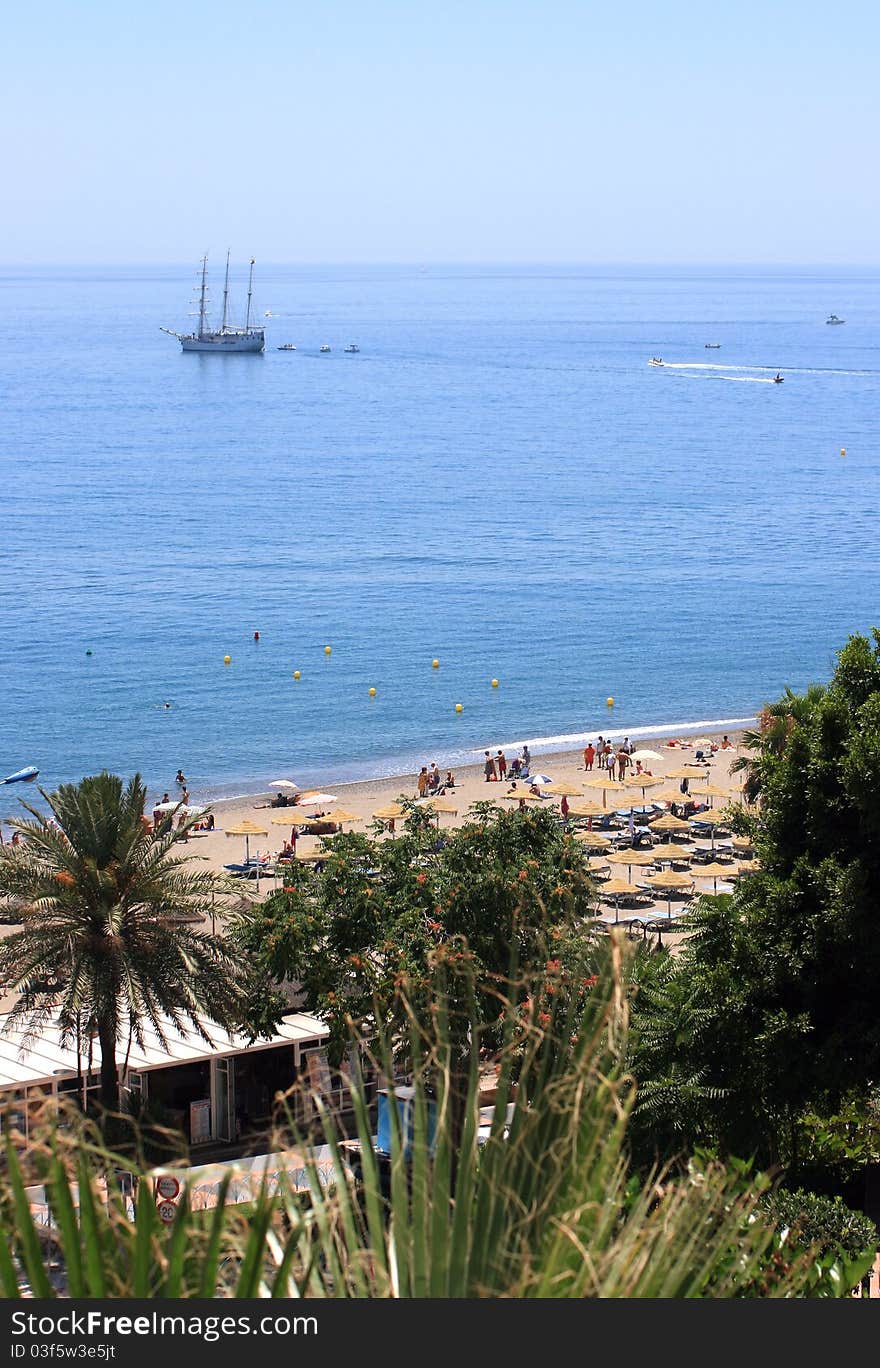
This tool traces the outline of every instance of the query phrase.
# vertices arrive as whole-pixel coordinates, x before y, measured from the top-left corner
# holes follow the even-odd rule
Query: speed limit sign
[[[161,1222],[168,1224],[173,1223],[178,1209],[174,1202],[165,1200],[159,1203],[157,1209]]]
[[[180,1191],[180,1184],[177,1178],[172,1175],[162,1175],[157,1178],[155,1187],[157,1196],[168,1201],[172,1201],[177,1198]]]

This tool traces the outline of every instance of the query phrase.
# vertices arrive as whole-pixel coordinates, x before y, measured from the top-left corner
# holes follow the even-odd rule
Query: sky
[[[706,3],[654,0],[596,4],[586,0],[446,0],[441,4],[396,0],[154,0],[130,7],[115,0],[39,0],[7,9],[0,60],[3,135],[0,259],[7,263],[178,263],[226,247],[272,262],[397,262],[810,263],[868,265],[880,262],[878,143],[880,7],[872,0]]]

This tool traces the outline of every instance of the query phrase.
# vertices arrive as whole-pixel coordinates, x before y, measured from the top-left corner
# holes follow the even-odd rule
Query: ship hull
[[[209,335],[202,338],[194,337],[179,337],[183,352],[201,352],[215,354],[253,354],[265,352],[265,333],[261,330],[253,330],[249,335],[222,334]]]

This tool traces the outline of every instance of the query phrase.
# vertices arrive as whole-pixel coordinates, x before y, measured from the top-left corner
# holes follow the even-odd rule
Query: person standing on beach
[[[613,780],[616,761],[615,753],[610,742],[606,743],[604,760],[606,768],[608,772],[609,778]]]
[[[485,752],[484,773],[486,782],[495,781],[496,779],[495,763],[488,750]]]
[[[604,739],[600,734],[595,751],[596,760],[600,769],[604,767],[604,758],[605,746]]]
[[[497,753],[497,767],[499,780],[502,781],[505,779],[507,771],[507,763],[503,750],[499,749]]]
[[[560,806],[560,811],[563,821],[567,820],[569,812],[569,805],[567,796],[563,794]]]
[[[622,746],[617,755],[618,775],[618,781],[623,782],[627,768],[630,763],[630,758],[626,749]]]
[[[584,767],[586,771],[592,771],[595,757],[595,749],[590,741],[584,749]]]
[[[428,773],[427,766],[423,765],[418,776],[417,781],[418,795],[421,799],[425,797],[428,785]]]
[[[522,750],[522,771],[524,775],[528,775],[530,768],[531,755],[527,744],[524,744]]]

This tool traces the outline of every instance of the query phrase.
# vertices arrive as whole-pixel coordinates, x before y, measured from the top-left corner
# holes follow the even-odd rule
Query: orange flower
[[[427,880],[427,876],[425,872],[420,872],[416,878],[416,882],[421,885],[424,885]]]

